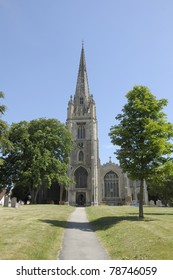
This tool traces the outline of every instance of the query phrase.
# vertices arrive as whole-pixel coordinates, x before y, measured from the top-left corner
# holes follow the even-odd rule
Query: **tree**
[[[63,186],[67,186],[69,183],[69,179],[67,175],[68,163],[68,157],[73,145],[72,135],[71,134],[66,126],[55,119],[39,119],[37,120],[33,120],[29,122],[24,121],[19,123],[12,124],[9,134],[9,138],[13,144],[13,150],[11,151],[6,150],[4,154],[4,159],[5,163],[1,171],[4,176],[4,182],[8,183],[13,182],[16,188],[23,185],[23,188],[29,189],[32,196],[32,202],[36,203],[39,190],[49,187],[54,181]]]
[[[172,205],[173,199],[173,177],[168,177],[166,181],[162,182],[161,181],[157,183],[157,181],[154,181],[154,180],[148,184],[148,191],[150,196],[152,196],[156,197],[162,201],[165,206],[170,205]]]
[[[6,106],[2,104],[0,104],[0,154],[2,154],[5,148],[8,148],[9,150],[13,147],[12,146],[8,138],[8,124],[1,119],[5,112],[6,108]],[[3,197],[7,190],[2,186],[2,180],[0,180],[0,201],[2,197]],[[0,167],[2,167],[4,163],[4,162],[1,156],[0,159]],[[4,96],[4,93],[0,91],[0,99],[2,98],[3,100]]]
[[[8,147],[9,149],[11,148],[11,144],[9,140],[8,139],[8,124],[1,119],[5,112],[6,108],[6,106],[2,104],[0,104],[0,153],[2,153],[4,149],[4,148]],[[0,98],[4,99],[4,93],[0,91]],[[0,165],[4,164],[3,163],[3,159],[1,157],[0,159]]]
[[[2,104],[0,106],[0,115],[3,115],[6,109],[6,106]],[[0,93],[0,98],[4,98],[4,94],[1,90]]]
[[[173,137],[173,125],[166,120],[166,115],[161,111],[167,104],[167,100],[163,99],[157,100],[147,87],[143,86],[136,86],[126,94],[127,102],[122,109],[122,113],[117,115],[116,118],[120,123],[112,126],[109,134],[111,138],[112,143],[120,147],[116,152],[117,157],[124,172],[126,172],[130,178],[140,180],[139,216],[139,218],[144,218],[143,209],[143,195],[144,181],[160,166],[165,162],[165,157],[170,155],[173,150],[173,145],[169,142]]]
[[[155,173],[147,179],[147,183],[149,196],[157,197],[157,199],[159,199],[163,202],[165,206],[170,205],[172,205],[173,201],[173,163],[172,159],[168,161],[167,161],[155,171]]]

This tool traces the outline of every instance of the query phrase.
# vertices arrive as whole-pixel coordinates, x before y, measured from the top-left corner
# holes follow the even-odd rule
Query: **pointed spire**
[[[82,47],[80,61],[78,75],[77,80],[76,91],[75,95],[78,96],[85,96],[86,99],[88,99],[89,95],[89,88],[87,75],[86,66],[85,56],[84,49],[84,44],[82,40]]]

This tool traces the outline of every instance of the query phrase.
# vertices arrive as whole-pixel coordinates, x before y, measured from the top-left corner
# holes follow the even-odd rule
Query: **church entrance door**
[[[84,192],[77,192],[76,195],[76,202],[78,206],[84,206],[86,202],[86,193]]]

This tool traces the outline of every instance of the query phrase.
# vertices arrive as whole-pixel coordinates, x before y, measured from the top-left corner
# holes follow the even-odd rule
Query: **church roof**
[[[89,88],[87,75],[86,64],[85,58],[84,47],[82,43],[82,48],[81,53],[79,67],[77,81],[76,87],[76,91],[75,95],[78,96],[85,96],[86,99],[88,99],[89,95]]]

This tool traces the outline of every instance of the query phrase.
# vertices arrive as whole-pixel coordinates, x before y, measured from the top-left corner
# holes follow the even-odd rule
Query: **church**
[[[67,113],[67,125],[73,136],[75,142],[75,146],[69,158],[69,167],[68,174],[73,182],[68,189],[68,201],[69,205],[77,206],[81,205],[85,206],[105,204],[110,205],[122,205],[130,203],[138,203],[139,186],[139,182],[130,180],[122,171],[119,165],[112,162],[111,159],[106,163],[102,165],[100,164],[99,153],[98,128],[98,123],[96,113],[96,104],[92,95],[90,94],[87,73],[84,46],[82,45],[76,88],[74,96],[71,96],[68,104]],[[145,184],[144,189],[144,203],[147,204],[148,202],[147,186]]]

